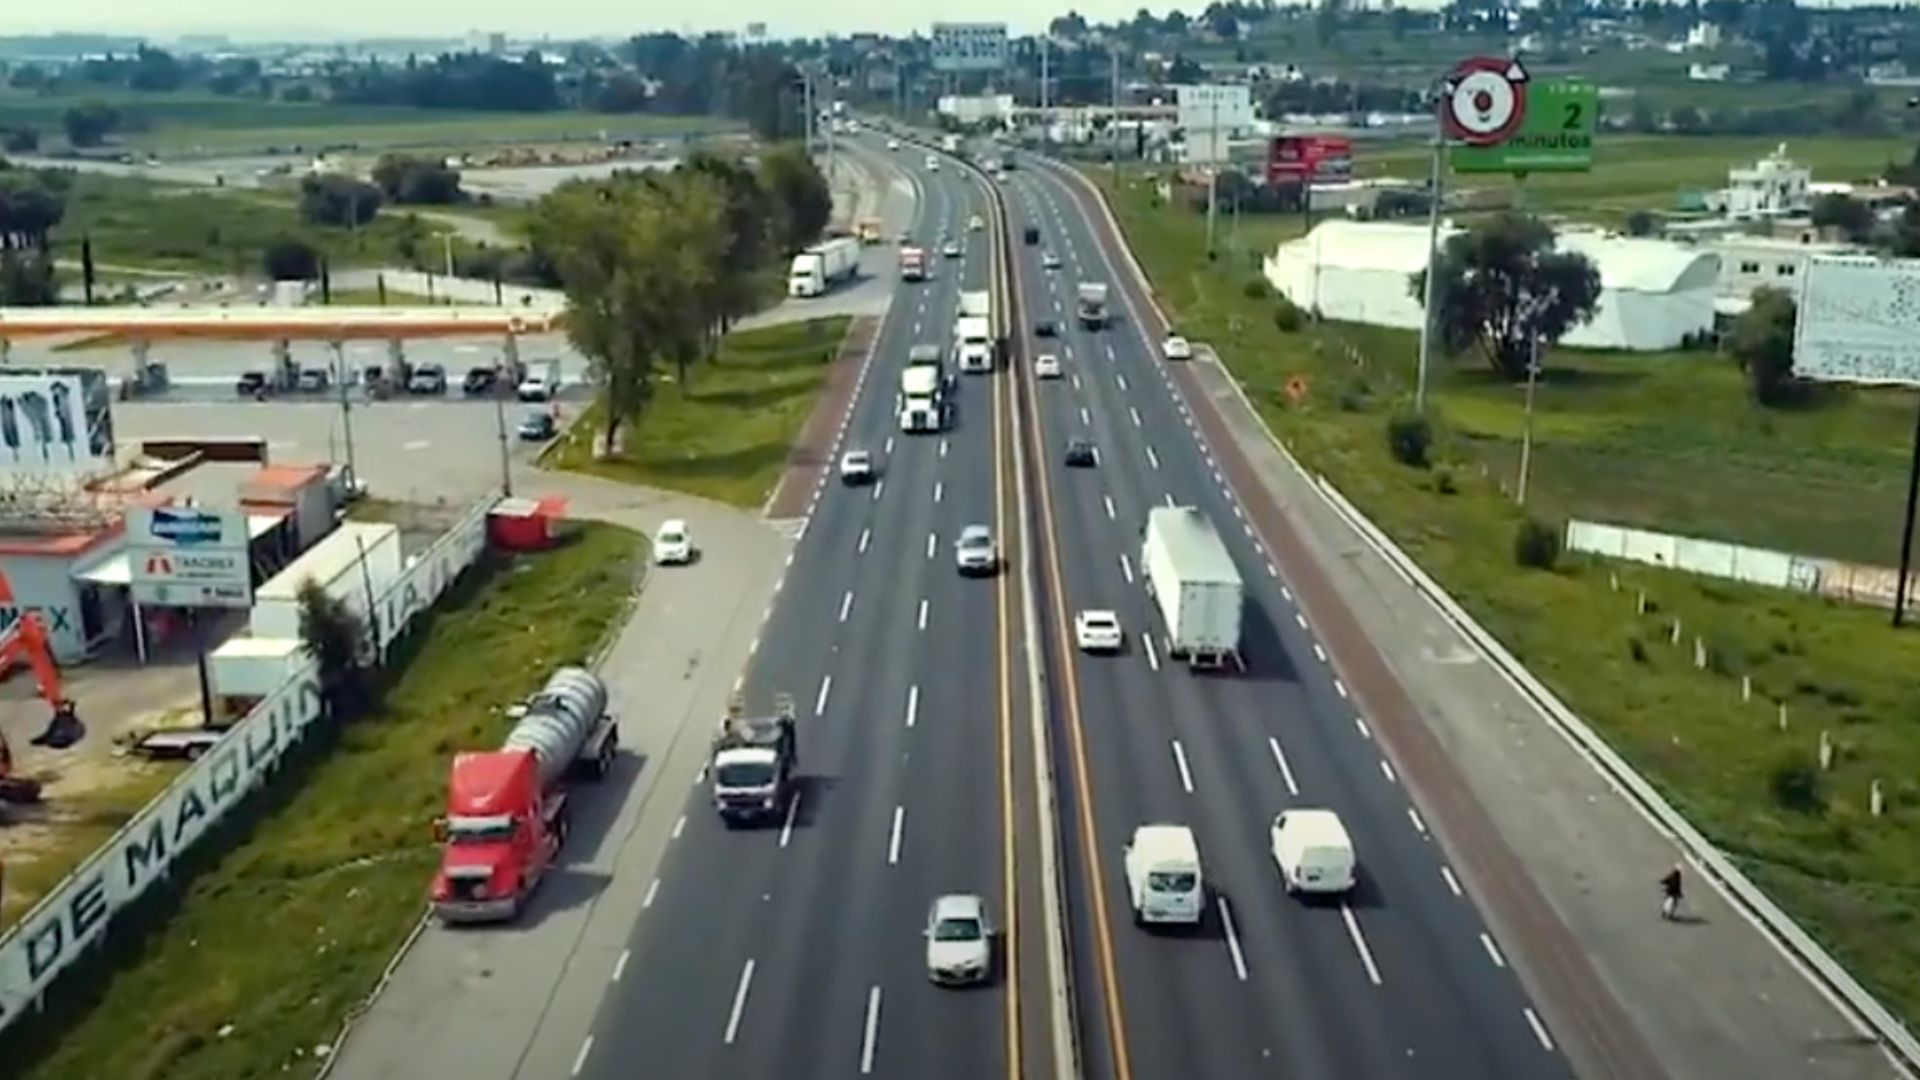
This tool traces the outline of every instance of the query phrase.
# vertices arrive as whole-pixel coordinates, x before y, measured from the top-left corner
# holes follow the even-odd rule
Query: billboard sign
[[[945,73],[999,71],[1008,65],[1008,31],[1005,23],[974,23],[942,22],[933,24],[930,47],[930,57],[933,70]]]
[[[115,462],[110,390],[105,373],[97,369],[31,369],[9,368],[0,371],[0,474],[83,477],[109,471]]]
[[[1455,171],[1466,173],[1590,172],[1594,135],[1599,108],[1598,86],[1577,80],[1533,80],[1517,59],[1478,57],[1462,62],[1444,79],[1439,121],[1446,139],[1454,145],[1450,155]]]
[[[1920,260],[1836,256],[1811,258],[1802,274],[1793,348],[1793,374],[1801,378],[1859,384],[1920,386]]]
[[[1345,136],[1316,134],[1278,136],[1270,140],[1267,158],[1267,182],[1271,184],[1334,183],[1351,179],[1353,162],[1353,141]]]
[[[138,603],[151,606],[248,608],[252,605],[250,535],[247,514],[237,510],[213,510],[189,505],[130,508],[126,517],[126,533],[132,597]]]

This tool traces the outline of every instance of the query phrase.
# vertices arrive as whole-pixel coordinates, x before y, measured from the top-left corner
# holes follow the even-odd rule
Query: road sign
[[[1006,23],[941,23],[933,23],[929,53],[932,69],[943,73],[954,72],[998,71],[1006,68],[1008,55],[1008,34]]]
[[[130,508],[126,516],[126,540],[132,596],[137,603],[154,606],[250,608],[252,601],[249,521],[246,513],[182,506]]]
[[[1920,260],[1842,256],[1810,258],[1801,276],[1793,355],[1793,374],[1801,378],[1865,385],[1920,386]]]
[[[1594,133],[1599,109],[1599,90],[1594,84],[1571,80],[1496,79],[1480,73],[1473,78],[1463,106],[1469,115],[1463,117],[1446,110],[1447,127],[1475,125],[1487,133],[1450,149],[1449,156],[1455,170],[1462,173],[1495,173],[1584,172],[1592,170]],[[1493,88],[1497,83],[1514,92],[1509,99]],[[1449,97],[1450,106],[1463,95]]]
[[[1519,130],[1527,111],[1528,76],[1518,59],[1473,57],[1458,64],[1443,82],[1440,120],[1448,140],[1472,146],[1493,146],[1505,142]]]

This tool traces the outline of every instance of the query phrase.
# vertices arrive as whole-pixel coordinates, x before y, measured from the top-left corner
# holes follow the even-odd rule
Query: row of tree
[[[43,306],[57,302],[58,283],[50,247],[51,232],[64,219],[73,173],[63,170],[35,170],[16,168],[0,158],[0,305]]]
[[[693,362],[714,356],[717,342],[735,320],[758,306],[781,259],[816,239],[829,221],[832,198],[822,175],[801,147],[788,144],[763,152],[755,166],[711,155],[696,155],[671,172],[622,172],[609,179],[572,181],[540,201],[531,230],[533,245],[551,260],[568,298],[567,334],[575,347],[594,361],[607,402],[603,439],[609,453],[618,448],[623,425],[639,415],[654,389],[657,364],[672,363],[684,388]]]

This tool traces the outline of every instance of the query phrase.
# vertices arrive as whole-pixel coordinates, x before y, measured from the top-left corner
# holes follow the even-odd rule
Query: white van
[[[1270,851],[1288,893],[1340,894],[1351,890],[1355,883],[1356,857],[1350,836],[1336,813],[1325,809],[1294,809],[1277,814],[1270,825]]]
[[[1204,883],[1197,844],[1191,830],[1183,825],[1156,824],[1139,826],[1124,851],[1124,865],[1129,891],[1129,897],[1136,924],[1199,924],[1204,908]]]
[[[539,362],[529,366],[524,377],[516,387],[517,398],[524,402],[543,402],[552,400],[559,389],[559,375],[558,364],[553,362]]]

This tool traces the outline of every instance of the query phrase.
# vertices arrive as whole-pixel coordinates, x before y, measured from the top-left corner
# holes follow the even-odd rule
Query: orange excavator
[[[47,727],[30,741],[35,745],[56,749],[70,748],[84,736],[85,728],[78,716],[74,702],[64,696],[60,678],[45,630],[35,614],[17,606],[9,581],[0,573],[0,607],[13,607],[19,613],[15,621],[0,634],[0,681],[9,675],[16,664],[26,663],[33,672],[41,696],[53,710]],[[41,791],[40,781],[15,775],[12,748],[0,732],[0,800],[22,803],[38,802]]]

